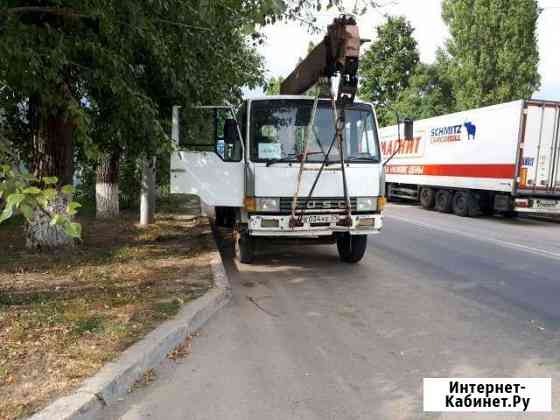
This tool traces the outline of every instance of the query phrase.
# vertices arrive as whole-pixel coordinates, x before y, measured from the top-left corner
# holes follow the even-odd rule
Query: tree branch
[[[81,14],[72,9],[66,8],[47,7],[31,6],[27,6],[25,7],[16,7],[5,9],[0,9],[0,16],[6,16],[18,14],[29,13],[40,13],[79,18],[92,18],[95,16]]]

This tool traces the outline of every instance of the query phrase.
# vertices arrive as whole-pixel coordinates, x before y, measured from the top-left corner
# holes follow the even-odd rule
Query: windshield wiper
[[[290,153],[283,158],[281,159],[270,159],[266,161],[266,166],[268,167],[274,164],[279,163],[298,163],[302,161],[298,160],[285,160],[287,159],[300,156],[303,154],[295,153]],[[308,151],[307,156],[322,154],[322,152],[309,152]],[[319,162],[315,162],[307,160],[307,163],[321,163]]]
[[[284,162],[286,162],[280,159],[270,159],[266,161],[266,167],[268,167],[274,164]]]
[[[345,162],[376,162],[376,159],[373,157],[364,157],[354,156],[350,156],[345,159]]]

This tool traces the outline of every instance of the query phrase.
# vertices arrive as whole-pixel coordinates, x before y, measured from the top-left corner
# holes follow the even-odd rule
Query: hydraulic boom
[[[354,18],[345,14],[334,20],[332,24],[328,26],[327,34],[321,43],[316,46],[309,54],[281,84],[280,93],[287,95],[301,95],[318,82],[322,78],[328,79],[331,89],[331,95],[336,97],[337,102],[343,104],[353,103],[358,85],[358,71],[360,47],[365,40],[360,39],[358,27]]]

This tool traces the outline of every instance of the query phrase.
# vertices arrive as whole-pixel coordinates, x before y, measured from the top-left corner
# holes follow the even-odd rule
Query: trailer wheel
[[[425,188],[427,187],[420,189],[420,203],[422,207],[423,208],[429,210],[433,209],[435,204],[435,197],[434,190],[431,188]]]
[[[463,217],[468,217],[470,213],[470,209],[472,206],[472,195],[467,192],[458,191],[454,194],[452,202],[453,203],[452,208],[455,215]]]
[[[493,198],[494,197],[489,194],[484,192],[480,192],[479,195],[479,206],[481,214],[485,216],[491,216],[495,214],[493,199]]]
[[[393,184],[389,183],[387,183],[386,186],[386,196],[387,202],[393,202],[394,200],[392,193]]]
[[[247,230],[242,232],[235,232],[234,250],[236,258],[242,263],[246,264],[250,264],[253,262],[255,255],[255,239],[248,234]]]
[[[446,190],[438,190],[435,196],[435,209],[440,212],[446,213],[450,213],[452,210],[453,192]]]
[[[360,261],[365,254],[367,247],[367,235],[349,235],[351,234],[346,232],[341,234],[337,235],[337,247],[340,259],[342,262],[351,263],[356,263]]]

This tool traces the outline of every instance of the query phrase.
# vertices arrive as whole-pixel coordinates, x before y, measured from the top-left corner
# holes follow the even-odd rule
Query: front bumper
[[[302,237],[311,237],[328,236],[338,232],[347,232],[358,235],[371,234],[379,233],[383,226],[383,219],[382,214],[368,214],[352,215],[352,222],[351,226],[340,226],[335,222],[329,223],[328,226],[315,226],[309,223],[304,222],[302,226],[294,227],[290,227],[290,223],[291,215],[249,215],[249,235],[254,236]],[[347,216],[339,216],[338,221],[342,220]],[[278,227],[271,227],[272,223]]]

